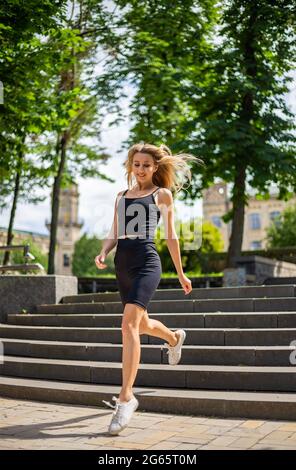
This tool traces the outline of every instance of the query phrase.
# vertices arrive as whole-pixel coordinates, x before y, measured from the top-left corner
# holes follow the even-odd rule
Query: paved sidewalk
[[[139,412],[135,413],[129,427],[124,430],[119,436],[109,436],[106,430],[111,418],[112,410],[101,408],[0,398],[0,449],[89,449],[93,450],[128,449],[158,449],[163,450],[180,449],[184,450],[213,449],[296,449],[296,422],[237,419],[222,419]]]

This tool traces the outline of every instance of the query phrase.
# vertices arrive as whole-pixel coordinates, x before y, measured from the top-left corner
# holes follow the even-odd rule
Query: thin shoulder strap
[[[154,195],[162,188],[158,187],[157,189],[153,191],[152,195]]]
[[[122,195],[123,197],[125,195],[128,190],[127,188]]]
[[[156,199],[155,201],[155,196],[157,193],[161,188],[159,186],[152,194],[152,198],[153,200],[155,205],[157,206]]]

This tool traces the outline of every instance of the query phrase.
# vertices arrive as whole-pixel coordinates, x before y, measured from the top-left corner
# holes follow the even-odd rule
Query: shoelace
[[[117,397],[113,396],[112,399],[113,400],[117,403],[114,405],[109,402],[108,402],[104,400],[102,400],[103,404],[104,402],[105,404],[113,409],[116,409],[117,405],[118,403],[119,405],[119,399]]]
[[[167,348],[168,349],[166,353],[175,356],[175,346],[171,346],[167,343],[164,343],[161,347],[162,351],[164,347],[165,348]]]
[[[113,409],[114,409],[113,413],[113,417],[117,416],[115,417],[118,419],[119,419],[121,414],[122,407],[120,407],[120,403],[119,398],[118,398],[114,396],[111,399],[115,401],[115,405],[111,404],[111,403],[104,400],[101,401]]]

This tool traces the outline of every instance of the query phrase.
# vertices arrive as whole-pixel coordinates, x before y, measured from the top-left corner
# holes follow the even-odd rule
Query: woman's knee
[[[121,327],[122,333],[122,334],[126,335],[139,334],[139,325],[135,324],[132,322],[126,321],[122,321]]]
[[[130,334],[135,332],[139,333],[139,327],[145,311],[139,307],[136,306],[136,305],[130,304],[126,306],[124,312],[122,320],[121,328],[123,333],[125,333]]]

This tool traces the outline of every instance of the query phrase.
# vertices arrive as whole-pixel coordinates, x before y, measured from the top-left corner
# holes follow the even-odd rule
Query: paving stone
[[[171,437],[175,435],[175,433],[173,432],[160,431],[148,430],[143,430],[142,432],[138,432],[134,434],[132,434],[125,438],[121,438],[124,443],[128,438],[128,441],[139,443],[140,442],[146,445],[151,445],[156,444]]]
[[[141,420],[141,418],[136,418],[134,415],[131,422],[131,424],[134,428],[141,429],[145,429],[156,426],[158,423],[153,422],[145,420],[146,419]],[[109,421],[111,420],[111,416],[110,415]]]
[[[292,423],[288,423],[281,425],[278,429],[278,431],[292,431],[296,433],[296,423],[294,422],[290,422]]]
[[[208,418],[200,417],[192,417],[180,416],[176,416],[172,418],[171,417],[170,421],[176,423],[183,423],[187,425],[204,424],[207,420],[208,422]]]
[[[197,446],[193,444],[181,444],[176,447],[176,450],[196,450],[197,448]]]
[[[263,425],[264,423],[264,421],[253,420],[249,420],[239,426],[242,428],[251,429],[255,429]]]
[[[155,444],[147,448],[147,449],[152,450],[167,450],[176,449],[178,446],[179,445],[178,442],[177,442],[166,441],[161,443]]]
[[[131,449],[129,450],[137,449],[141,450],[142,449],[147,449],[149,446],[149,444],[145,443],[134,442],[130,441],[126,442],[121,440],[119,441],[116,440],[116,443],[114,440],[114,444],[119,448],[124,449]]]
[[[247,449],[251,448],[254,445],[258,443],[258,439],[256,438],[249,438],[241,437],[243,438],[238,438],[233,444],[236,448]],[[229,447],[232,447],[232,444],[230,444]]]
[[[261,444],[257,444],[252,447],[251,446],[251,450],[295,450],[296,448],[296,447],[282,446],[278,444],[271,444],[269,443],[263,444],[259,443]]]
[[[274,431],[272,432],[263,438],[261,442],[273,441],[280,443],[288,439],[292,434],[292,432],[278,431]]]
[[[229,448],[227,447],[219,446],[219,448],[217,448],[217,446],[208,445],[204,445],[204,446],[199,447],[199,450],[229,450]]]
[[[153,427],[153,429],[159,431],[169,431],[177,433],[181,433],[185,432],[188,427],[185,423],[182,423],[182,428],[181,425],[173,425],[171,424],[161,423]],[[147,428],[150,429],[152,428]]]
[[[234,427],[238,426],[244,423],[246,421],[244,420],[239,420],[233,419],[235,420],[227,419],[222,419],[208,418],[204,423],[205,425],[209,425],[213,426],[218,425],[216,426]]]
[[[264,435],[257,432],[257,428],[256,430],[249,429],[236,428],[232,429],[231,429],[225,432],[225,435],[241,437],[245,437],[247,438],[251,437],[255,437],[259,439],[260,441]],[[270,432],[271,431],[266,431],[266,435],[268,435]]]
[[[224,447],[229,446],[227,445],[231,444],[237,440],[237,437],[229,436],[221,436],[211,441],[211,446],[213,446],[217,448]]]
[[[200,444],[200,445],[209,443],[209,442],[215,438],[215,436],[204,435],[200,434],[193,437],[188,437],[181,435],[177,435],[170,438],[169,441],[184,443]]]
[[[98,447],[97,450],[120,450],[124,449],[122,447],[110,446],[105,446],[103,447]]]
[[[109,445],[112,441],[113,443],[114,437],[112,436],[107,435],[109,436],[103,436],[95,437],[95,436],[84,440],[83,442],[87,443],[87,444],[92,446],[96,446],[101,445],[99,446],[105,445]],[[79,440],[76,442],[79,443]]]
[[[208,432],[210,428],[207,426],[203,427],[202,425],[198,426],[191,427],[182,432],[182,436],[185,437],[190,437],[195,438],[193,437],[203,435]]]
[[[281,422],[273,421],[266,421],[265,423],[256,429],[256,433],[257,432],[260,434],[265,435],[269,434],[274,431],[278,429],[282,424]]]
[[[96,449],[101,450],[146,449],[165,450],[176,449],[180,450],[233,449],[296,449],[296,422],[276,421],[225,419],[172,415],[162,415],[159,420],[156,412],[152,414],[137,412],[129,426],[121,432],[119,436],[110,436],[107,431],[111,417],[111,413],[100,412],[94,407],[73,407],[73,414],[71,404],[58,409],[54,407],[52,411],[45,409],[37,401],[34,409],[34,402],[30,402],[30,407],[26,409],[24,401],[14,401],[2,399],[2,406],[9,405],[5,412],[12,414],[0,422],[0,449],[4,450],[53,449]],[[13,402],[14,409],[9,408]]]
[[[178,416],[171,414],[158,413],[154,413],[142,411],[141,414],[144,418],[151,418],[151,419],[155,418],[158,420],[174,419],[180,417],[180,418],[185,420],[189,418],[187,416],[181,417],[183,416]]]

